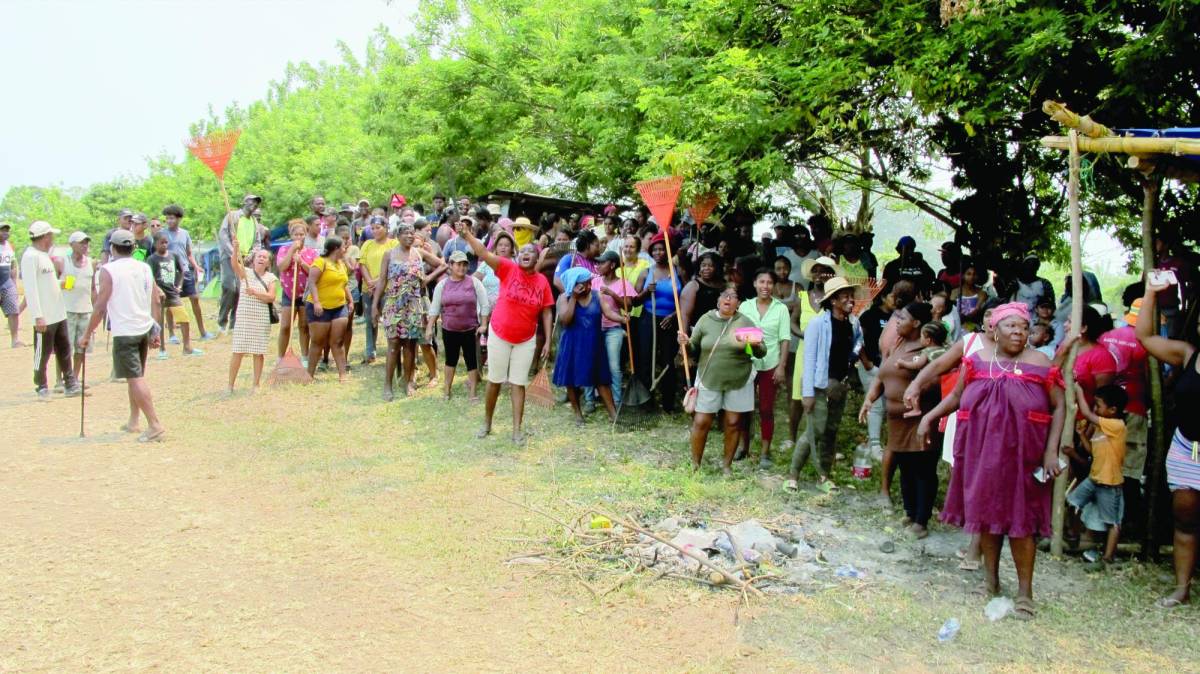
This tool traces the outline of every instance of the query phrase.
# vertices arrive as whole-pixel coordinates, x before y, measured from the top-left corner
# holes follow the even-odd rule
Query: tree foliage
[[[231,190],[261,193],[268,219],[277,222],[300,213],[311,194],[323,193],[330,202],[384,199],[394,190],[426,200],[435,192],[481,194],[498,187],[531,188],[587,199],[632,199],[634,180],[674,172],[688,178],[683,201],[710,189],[721,195],[723,208],[832,208],[833,187],[862,194],[861,205],[846,222],[869,227],[872,200],[882,195],[907,201],[934,220],[956,228],[958,238],[993,265],[1027,249],[1063,255],[1065,155],[1039,147],[1039,137],[1061,131],[1039,110],[1043,99],[1056,99],[1113,127],[1186,125],[1197,111],[1198,0],[979,0],[975,9],[943,25],[938,2],[924,0],[425,0],[407,39],[380,32],[372,36],[362,62],[345,48],[341,64],[291,65],[260,102],[199,121],[191,131],[234,126],[245,129],[226,178]],[[54,216],[110,222],[120,204],[149,211],[175,200],[189,210],[191,227],[210,232],[222,211],[214,178],[194,159],[151,159],[147,178],[95,186],[78,199],[85,207]],[[1113,229],[1127,243],[1135,242],[1141,188],[1120,157],[1089,157],[1086,223]],[[1195,221],[1195,189],[1171,186],[1162,202],[1167,225]],[[5,200],[6,215],[38,202],[16,188]],[[935,165],[948,168],[953,189],[930,187]]]

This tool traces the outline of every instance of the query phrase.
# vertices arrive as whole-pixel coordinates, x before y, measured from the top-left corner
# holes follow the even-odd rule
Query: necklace
[[[1022,371],[1018,362],[1014,362],[1014,366],[1011,370],[1003,365],[998,359],[998,346],[993,346],[993,354],[989,364],[989,378],[993,379],[995,378],[992,373],[992,367],[993,365],[997,367],[1003,372],[1021,375]]]

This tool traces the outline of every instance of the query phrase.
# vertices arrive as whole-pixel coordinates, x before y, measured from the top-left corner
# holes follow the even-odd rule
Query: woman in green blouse
[[[725,409],[723,471],[726,476],[732,474],[732,463],[737,446],[742,413],[751,412],[754,406],[753,357],[762,358],[768,353],[760,334],[751,320],[738,312],[740,302],[735,285],[728,285],[721,291],[716,308],[703,315],[693,328],[690,338],[683,330],[678,333],[679,344],[694,357],[698,356],[697,373],[697,395],[693,420],[690,431],[690,440],[693,468],[699,469],[708,435],[717,413]]]

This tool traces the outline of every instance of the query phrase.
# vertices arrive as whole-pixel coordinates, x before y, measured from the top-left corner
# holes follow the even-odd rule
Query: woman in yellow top
[[[346,353],[344,344],[349,316],[348,308],[353,303],[348,286],[349,269],[343,259],[344,249],[342,240],[333,235],[325,240],[323,254],[313,262],[308,273],[306,313],[310,330],[310,340],[308,358],[308,373],[313,376],[324,349],[328,346],[337,366],[339,382],[345,381],[346,371]]]
[[[643,308],[640,303],[631,303],[635,306],[629,311],[631,319],[627,324],[631,343],[635,352],[635,361],[633,374],[648,389],[651,382],[651,344],[650,331],[646,330],[641,319]],[[618,278],[631,284],[637,289],[637,282],[649,267],[650,262],[641,257],[642,245],[641,239],[634,235],[624,237],[620,251],[621,259],[616,274]]]

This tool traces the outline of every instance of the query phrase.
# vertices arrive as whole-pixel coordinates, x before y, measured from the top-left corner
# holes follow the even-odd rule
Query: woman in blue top
[[[603,304],[599,295],[591,287],[592,272],[577,266],[565,271],[560,278],[565,289],[556,302],[557,315],[560,326],[560,340],[552,380],[556,386],[565,387],[575,418],[576,425],[583,425],[584,419],[580,404],[580,390],[585,387],[595,387],[609,414],[610,420],[615,419],[616,412],[611,389],[611,374],[603,341],[601,316],[622,324],[625,319],[620,313]]]
[[[656,367],[665,367],[659,388],[663,412],[673,412],[676,408],[679,389],[678,375],[675,362],[679,347],[677,337],[679,328],[676,316],[675,297],[683,285],[678,274],[672,275],[667,256],[664,235],[660,232],[651,239],[648,249],[653,263],[640,277],[636,286],[642,289],[638,297],[650,311],[643,312],[644,320],[650,322],[643,334],[649,334],[651,327],[655,332],[656,345],[655,362]],[[661,375],[657,372],[650,372],[651,381]]]

